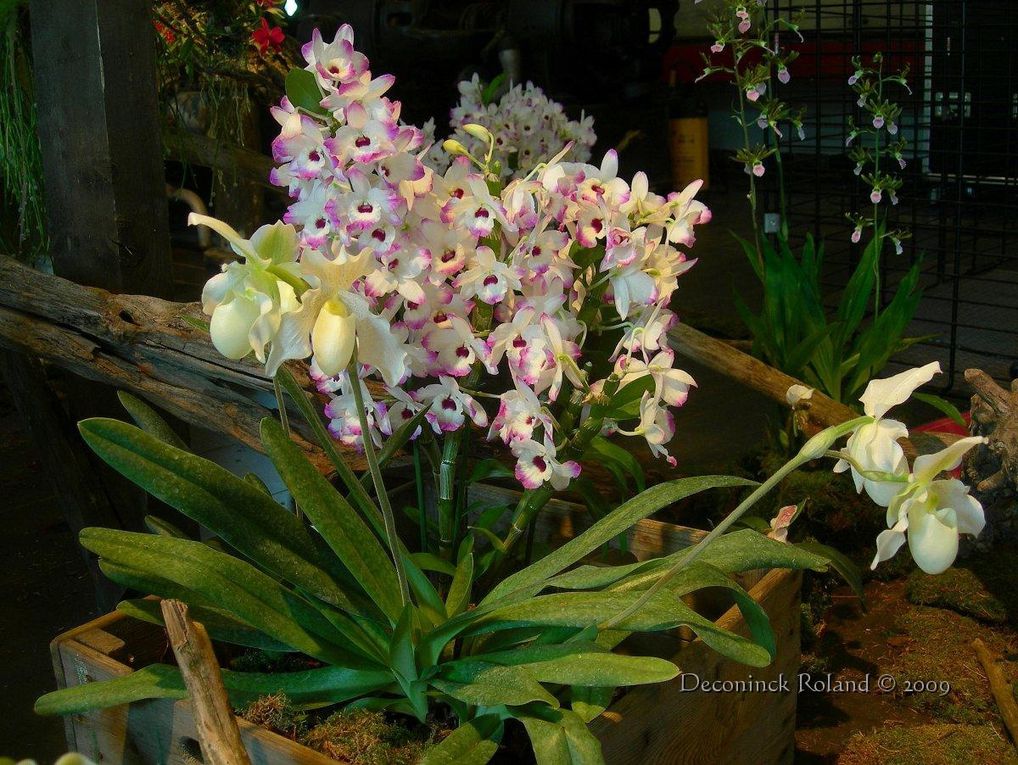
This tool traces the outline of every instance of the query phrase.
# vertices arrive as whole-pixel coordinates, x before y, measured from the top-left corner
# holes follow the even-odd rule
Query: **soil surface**
[[[802,673],[808,673],[813,690],[805,687],[799,696],[796,763],[833,763],[857,765],[864,763],[1018,763],[983,672],[970,643],[980,636],[995,655],[1005,658],[1004,670],[1010,682],[1018,679],[1018,668],[1013,613],[990,624],[949,609],[915,604],[917,576],[922,578],[923,592],[938,579],[915,574],[887,582],[872,580],[866,586],[866,610],[856,596],[846,589],[838,589],[816,630],[819,636],[813,646],[804,646]]]

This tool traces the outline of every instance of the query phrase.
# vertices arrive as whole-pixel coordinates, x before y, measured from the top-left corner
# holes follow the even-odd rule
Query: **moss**
[[[860,733],[852,737],[837,760],[837,765],[965,765],[972,763],[992,763],[996,765],[1013,765],[1018,762],[1018,757],[1009,742],[990,725],[961,725],[941,724],[910,727],[888,726],[866,734]]]
[[[893,633],[888,636],[891,649],[887,671],[898,680],[898,689],[908,704],[944,722],[978,724],[998,719],[997,709],[981,666],[971,646],[974,637],[982,637],[992,652],[1008,656],[1014,653],[1016,642],[1014,634],[999,631],[993,632],[971,619],[949,611],[919,606],[906,609],[895,619]],[[908,684],[921,681],[945,681],[950,684],[950,691],[944,695],[934,692],[904,694]],[[1014,675],[1018,670],[1014,665],[1004,665],[1005,672]]]
[[[334,759],[354,765],[413,765],[421,759],[427,749],[437,739],[438,733],[434,728],[410,729],[398,723],[388,721],[383,713],[376,711],[358,710],[334,714],[307,732],[301,739],[301,743]]]
[[[913,572],[908,581],[907,596],[910,601],[917,604],[945,608],[990,624],[1005,624],[1015,621],[1018,614],[1018,591],[1013,584],[1013,572],[1014,550],[1001,548],[977,555],[940,575],[931,576],[919,571]]]
[[[259,698],[244,709],[240,711],[240,716],[254,724],[269,728],[292,740],[299,740],[306,732],[308,725],[307,714],[293,705],[285,694],[280,693]]]

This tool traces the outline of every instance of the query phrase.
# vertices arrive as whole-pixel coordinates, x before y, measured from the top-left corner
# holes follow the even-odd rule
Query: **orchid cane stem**
[[[280,422],[283,432],[290,438],[291,432],[285,400],[281,386],[276,376],[273,376],[273,391],[276,399]],[[293,504],[295,516],[299,519],[303,519],[303,514],[294,498]]]
[[[371,476],[382,515],[386,538],[393,559],[403,605],[410,602],[408,582],[403,562],[401,546],[397,534],[393,513],[371,437],[358,370],[356,349],[348,367],[355,404],[358,412],[361,429],[361,437],[369,472]]]

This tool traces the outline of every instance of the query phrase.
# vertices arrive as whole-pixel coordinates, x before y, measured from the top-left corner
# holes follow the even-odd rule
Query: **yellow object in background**
[[[709,188],[708,118],[705,116],[673,117],[669,120],[669,142],[673,187],[680,191],[693,180],[703,179],[703,189]]]

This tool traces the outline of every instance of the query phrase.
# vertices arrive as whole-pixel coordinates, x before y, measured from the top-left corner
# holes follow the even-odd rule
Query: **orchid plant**
[[[570,120],[562,104],[550,99],[541,88],[530,82],[514,85],[495,103],[494,96],[500,86],[500,77],[485,85],[476,73],[471,80],[459,82],[460,100],[450,113],[451,139],[464,146],[468,155],[485,156],[489,148],[485,136],[469,126],[482,125],[493,137],[493,151],[490,163],[491,170],[504,179],[525,176],[541,163],[566,147],[570,147],[564,158],[577,162],[587,162],[596,139],[592,117],[582,113],[579,120]],[[440,170],[446,170],[451,158],[439,144],[428,155],[429,165]],[[434,135],[434,123],[424,125],[425,134]]]
[[[464,514],[454,491],[463,431],[468,424],[489,428],[489,437],[502,442],[516,456],[515,476],[527,491],[496,554],[505,554],[553,491],[565,489],[580,472],[579,461],[605,431],[643,439],[654,453],[675,463],[665,448],[675,432],[673,409],[683,404],[694,379],[677,367],[666,334],[677,318],[668,306],[680,278],[695,262],[687,256],[696,225],[710,220],[709,210],[694,198],[699,182],[666,197],[652,193],[642,171],[629,182],[619,177],[617,154],[609,150],[599,166],[563,161],[570,144],[522,176],[503,183],[496,135],[478,123],[462,128],[485,150],[475,155],[453,138],[443,144],[452,158],[444,174],[430,166],[422,130],[399,122],[400,104],[384,97],[394,78],[373,76],[363,55],[353,48],[351,28],[343,26],[329,43],[316,32],[303,51],[308,66],[289,75],[287,96],[273,112],[282,129],[272,148],[278,163],[271,181],[287,187],[294,198],[282,220],[244,239],[224,222],[194,214],[191,222],[210,226],[229,241],[240,258],[208,283],[202,298],[215,346],[230,359],[254,353],[272,376],[285,360],[312,357],[312,375],[331,400],[325,410],[334,436],[349,447],[376,446],[420,412],[424,419],[417,438],[438,484],[439,549],[446,558],[462,539]],[[498,401],[497,412],[487,412],[482,401]],[[380,378],[381,388],[368,388],[368,378]],[[531,93],[513,89],[507,99]]]
[[[427,754],[422,763],[487,762],[498,749],[508,719],[522,722],[539,765],[602,764],[600,744],[586,726],[609,706],[617,688],[667,681],[680,672],[671,660],[613,651],[628,635],[689,628],[709,646],[737,662],[764,667],[775,655],[775,638],[764,610],[732,577],[761,567],[825,570],[829,560],[815,551],[732,526],[789,473],[816,459],[835,456],[889,511],[889,529],[878,542],[878,560],[887,559],[908,539],[913,555],[926,570],[943,570],[953,559],[959,533],[979,533],[983,511],[962,485],[936,478],[979,438],[908,466],[894,449],[903,427],[882,417],[931,374],[930,367],[870,385],[863,399],[867,414],[817,434],[763,484],[726,476],[679,478],[642,490],[548,555],[489,576],[554,492],[574,484],[584,456],[622,460],[607,434],[641,439],[663,457],[674,430],[671,409],[684,403],[694,380],[675,366],[666,331],[676,319],[667,307],[679,275],[692,264],[683,251],[710,213],[693,198],[698,185],[664,198],[650,192],[641,173],[630,184],[618,177],[614,152],[596,166],[550,159],[507,183],[491,166],[495,139],[482,125],[464,128],[489,147],[478,157],[457,143],[446,145],[455,157],[444,174],[429,166],[422,131],[398,122],[399,106],[383,97],[392,78],[373,77],[346,26],[328,43],[317,32],[304,50],[307,67],[288,77],[288,96],[274,113],[281,124],[273,180],[289,187],[295,199],[284,219],[243,238],[222,221],[197,217],[229,240],[240,258],[208,282],[203,299],[214,346],[231,359],[254,354],[274,377],[282,408],[285,394],[312,428],[342,487],[332,485],[273,418],[262,421],[261,442],[302,513],[288,512],[253,475],[242,478],[192,453],[150,407],[127,395],[122,399],[138,426],[105,418],[80,424],[85,441],[108,464],[218,537],[210,542],[187,539],[170,523],[150,517],[150,534],[87,528],[80,537],[108,577],[129,589],[182,600],[215,639],[238,646],[307,656],[310,670],[278,673],[223,672],[224,683],[235,705],[277,692],[308,708],[380,709],[425,721],[435,715],[459,726]],[[695,544],[656,558],[622,565],[590,566],[588,557],[655,512],[693,494],[719,487],[751,489],[737,507]],[[523,493],[505,534],[467,534],[460,450],[471,424],[510,451]],[[183,698],[187,691],[177,668],[157,663],[113,680],[61,689],[38,700],[38,712],[67,714],[149,698]],[[409,443],[431,460],[437,496],[437,555],[429,552],[428,515],[420,508],[421,540],[401,538],[381,469]],[[745,616],[749,637],[728,631],[688,606],[682,597],[706,587],[725,589]],[[308,358],[319,389],[331,397],[323,419],[283,362]],[[138,619],[162,623],[156,601],[129,598],[118,609]],[[363,450],[368,472],[356,476],[337,443]],[[771,524],[787,536],[787,513]]]

